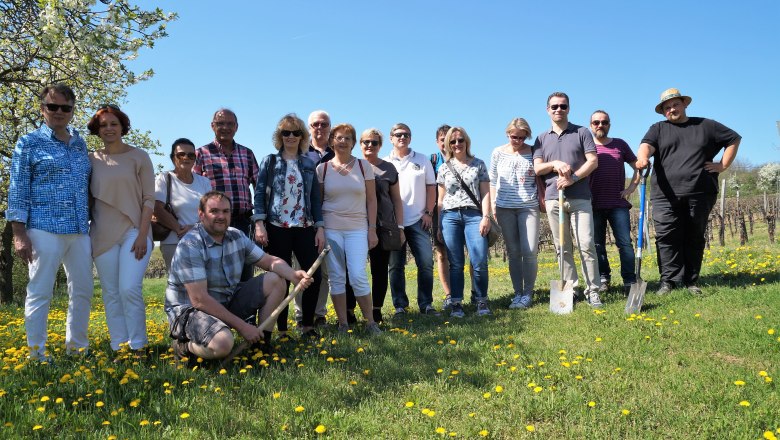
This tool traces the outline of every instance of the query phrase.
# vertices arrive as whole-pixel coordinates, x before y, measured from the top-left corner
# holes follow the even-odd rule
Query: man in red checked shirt
[[[193,173],[200,174],[208,178],[212,184],[212,189],[223,192],[230,198],[233,209],[230,226],[238,229],[251,238],[251,220],[253,201],[250,186],[255,187],[259,172],[259,167],[253,152],[248,148],[233,141],[238,128],[237,115],[231,110],[223,108],[215,112],[211,125],[216,138],[210,143],[197,149]],[[241,281],[245,281],[251,278],[253,274],[253,269],[252,265],[246,265],[242,274]]]

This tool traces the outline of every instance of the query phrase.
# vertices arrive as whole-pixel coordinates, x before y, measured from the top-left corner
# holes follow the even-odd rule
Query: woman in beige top
[[[126,345],[133,351],[142,350],[148,343],[146,328],[145,306],[142,294],[142,283],[153,245],[151,238],[150,221],[153,211],[155,198],[153,165],[147,153],[124,143],[122,138],[130,129],[129,118],[117,106],[103,106],[92,118],[87,126],[91,134],[99,136],[104,144],[103,148],[90,154],[92,169],[90,190],[93,201],[90,231],[93,256],[100,280],[112,350],[120,350]]]

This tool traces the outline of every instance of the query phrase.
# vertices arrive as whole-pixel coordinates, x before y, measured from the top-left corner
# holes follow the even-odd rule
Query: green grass
[[[465,320],[427,317],[412,313],[400,322],[387,321],[384,335],[368,339],[359,325],[352,335],[338,336],[334,329],[324,331],[322,340],[312,344],[293,340],[279,341],[275,356],[246,356],[222,372],[217,365],[204,363],[191,370],[176,365],[168,351],[167,329],[162,308],[164,280],[146,280],[150,342],[148,359],[112,362],[98,289],[96,293],[90,334],[93,347],[91,358],[69,358],[63,354],[64,298],[57,296],[50,321],[50,342],[56,361],[55,366],[27,364],[22,307],[0,308],[0,436],[4,438],[275,438],[435,438],[452,436],[459,438],[572,438],[584,435],[597,438],[762,438],[768,430],[780,437],[780,399],[771,378],[780,375],[780,245],[771,246],[759,237],[748,247],[714,248],[706,254],[703,279],[707,296],[695,299],[681,289],[661,298],[649,292],[642,315],[630,317],[623,315],[624,300],[620,292],[607,293],[603,312],[578,302],[572,315],[556,316],[547,310],[548,281],[558,276],[550,251],[542,252],[536,302],[529,311],[508,310],[511,288],[505,264],[497,257],[491,261],[490,291],[493,316],[478,318],[468,306]],[[645,257],[644,278],[654,281],[658,278],[654,254]],[[409,291],[414,291],[414,269],[409,269]],[[435,293],[439,305],[443,295],[439,286]],[[318,424],[325,427],[324,435],[314,432]],[[384,312],[391,312],[388,297]]]

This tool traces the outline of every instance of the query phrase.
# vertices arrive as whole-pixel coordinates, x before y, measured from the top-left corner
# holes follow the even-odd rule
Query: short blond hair
[[[447,160],[453,157],[450,141],[454,138],[454,133],[457,132],[461,133],[461,134],[465,140],[466,148],[466,153],[467,157],[471,158],[475,157],[471,153],[470,149],[471,143],[470,137],[467,133],[464,128],[456,126],[449,129],[445,137],[445,148],[444,155]]]

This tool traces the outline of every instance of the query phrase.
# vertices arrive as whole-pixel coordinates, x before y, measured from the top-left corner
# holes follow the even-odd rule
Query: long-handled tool
[[[559,225],[559,260],[560,280],[551,280],[550,301],[550,311],[556,314],[566,314],[571,313],[573,309],[574,287],[574,282],[570,280],[564,280],[564,247],[566,240],[565,235],[570,231],[565,231],[564,224],[565,217],[564,210],[564,198],[563,189],[559,189],[558,205]]]
[[[644,228],[645,224],[645,216],[647,207],[646,192],[646,182],[651,170],[649,163],[642,176],[639,193],[640,202],[640,208],[638,222],[636,261],[635,266],[636,282],[631,284],[625,310],[626,314],[637,314],[641,309],[648,283],[641,278],[641,265],[645,232]]]
[[[289,295],[285,297],[269,316],[258,327],[262,332],[272,328],[281,313],[294,298],[303,291],[302,285],[300,282]],[[226,366],[238,355],[247,349],[251,345],[248,341],[244,340],[231,351],[221,362],[221,366]],[[310,277],[313,276],[316,271],[322,263],[331,249],[327,244],[306,274]]]

